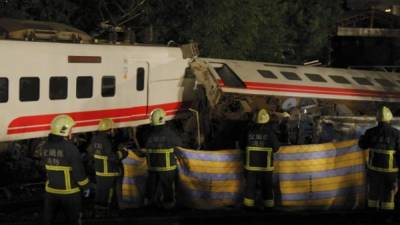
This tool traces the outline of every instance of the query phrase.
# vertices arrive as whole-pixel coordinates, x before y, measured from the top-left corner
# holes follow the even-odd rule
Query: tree
[[[305,60],[316,59],[326,59],[326,57],[329,53],[329,41],[332,34],[333,34],[337,19],[338,19],[342,12],[343,1],[341,0],[324,1],[314,0],[298,0],[287,4],[287,29],[290,31],[288,35],[287,41],[293,54],[288,57],[288,60],[294,62],[301,63]]]
[[[329,42],[330,36],[334,30],[335,24],[342,11],[343,0],[322,1],[318,0],[226,0],[222,1],[204,0],[103,0],[0,0],[0,16],[67,23],[91,33],[98,33],[99,24],[108,20],[110,25],[131,27],[138,33],[151,34],[153,43],[159,43],[166,44],[170,39],[180,44],[186,43],[192,40],[199,43],[201,55],[208,57],[241,59],[291,63],[302,63],[306,60],[317,59],[326,59],[329,52]]]
[[[258,31],[259,14],[258,5],[259,1],[243,0],[229,0],[221,1],[203,0],[201,1],[196,1],[194,5],[193,20],[192,28],[186,32],[186,36],[194,40],[200,44],[202,55],[210,57],[217,57],[243,59],[250,57],[255,46],[255,41]]]
[[[78,8],[78,6],[72,2],[67,0],[60,1],[56,0],[30,0],[32,1],[24,0],[3,0],[0,5],[0,17],[9,17],[23,19],[42,20],[46,21],[59,22],[70,24],[73,20],[74,15]]]
[[[258,34],[256,40],[256,45],[254,51],[252,55],[251,59],[262,61],[286,62],[286,56],[290,49],[289,44],[288,46],[287,38],[289,31],[285,22],[285,18],[288,6],[288,3],[281,1],[261,1],[260,6],[261,13],[261,17],[258,26]]]

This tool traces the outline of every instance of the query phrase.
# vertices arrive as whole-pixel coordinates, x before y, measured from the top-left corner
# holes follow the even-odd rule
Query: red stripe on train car
[[[71,116],[77,123],[74,127],[92,126],[97,125],[99,119],[106,118],[113,118],[113,121],[118,123],[121,122],[126,122],[136,120],[142,120],[148,118],[148,112],[156,108],[160,108],[164,109],[167,113],[167,115],[174,115],[181,108],[182,104],[181,102],[172,103],[155,105],[149,107],[145,106],[117,109],[103,110],[93,111],[79,112],[67,113],[53,114],[32,116],[20,117],[15,119],[10,123],[9,128],[7,134],[14,134],[25,133],[48,130],[50,129],[50,125],[49,125],[54,117],[61,114],[67,114]]]
[[[308,93],[313,94],[323,94],[352,96],[375,97],[398,98],[400,98],[400,92],[388,92],[368,90],[357,89],[343,88],[324,87],[310,86],[306,86],[286,84],[263,83],[253,82],[245,82],[246,87],[247,89],[260,90],[270,91],[287,92]]]
[[[67,114],[71,116],[75,121],[96,120],[104,118],[108,118],[125,117],[143,114],[145,115],[153,109],[158,108],[162,108],[167,111],[179,109],[182,104],[181,102],[172,103],[155,105],[147,107],[148,106],[143,106],[127,108],[112,109],[91,111],[79,112],[69,112],[56,114],[52,114],[31,116],[20,117],[15,119],[10,123],[9,128],[28,126],[46,125],[49,124],[54,117],[61,114]]]
[[[42,131],[50,130],[50,125],[46,125],[44,126],[32,127],[20,128],[6,131],[8,135],[15,134],[28,133]]]

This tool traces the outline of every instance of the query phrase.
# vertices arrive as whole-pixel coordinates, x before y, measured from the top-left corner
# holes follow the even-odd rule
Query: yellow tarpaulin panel
[[[330,143],[310,145],[290,146],[282,147],[275,156],[275,164],[278,194],[277,198],[279,206],[288,207],[294,206],[302,208],[317,208],[321,209],[342,208],[359,208],[364,206],[366,189],[366,178],[365,173],[366,151],[360,149],[357,144],[357,140],[351,140],[335,143]]]
[[[145,158],[140,158],[130,150],[127,158],[123,160],[124,174],[122,185],[122,200],[120,203],[120,207],[127,208],[134,207],[134,208],[143,206],[144,199],[145,193],[145,189],[147,174],[147,164]]]
[[[204,151],[190,150],[180,148],[177,152],[178,157],[179,185],[181,197],[180,199],[183,204],[190,207],[206,209],[237,205],[240,201],[242,174],[242,167],[240,151],[236,150]]]
[[[305,209],[312,208],[324,209],[337,208],[355,208],[362,207],[365,200],[365,162],[366,152],[358,148],[356,139],[344,142],[308,145],[284,146],[275,155],[275,191],[276,205],[283,207],[296,207]],[[177,198],[180,204],[195,208],[209,209],[237,205],[241,204],[242,189],[244,184],[243,173],[242,154],[237,150],[203,151],[178,148],[176,152],[178,165],[177,170]],[[145,158],[140,158],[130,151],[128,158],[123,161],[124,167],[124,175],[122,189],[122,206],[129,207],[139,207],[143,205],[144,193],[147,174],[147,167]]]

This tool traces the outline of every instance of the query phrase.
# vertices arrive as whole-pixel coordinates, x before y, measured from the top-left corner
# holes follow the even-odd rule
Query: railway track
[[[218,225],[223,224],[252,225],[294,225],[354,225],[381,224],[400,224],[400,215],[396,216],[380,215],[376,212],[360,211],[333,211],[325,212],[317,211],[299,212],[275,211],[269,212],[237,210],[212,210],[214,211],[202,210],[181,209],[173,211],[167,212],[154,209],[136,209],[132,210],[122,210],[116,215],[100,218],[89,218],[91,214],[86,211],[82,221],[84,225],[104,225],[127,224],[154,225]],[[8,219],[4,220],[0,220],[0,224],[29,225],[40,224],[40,214],[41,208],[38,204],[25,208],[21,207],[18,212],[12,214],[8,214]],[[62,219],[61,216],[56,224],[61,224]]]

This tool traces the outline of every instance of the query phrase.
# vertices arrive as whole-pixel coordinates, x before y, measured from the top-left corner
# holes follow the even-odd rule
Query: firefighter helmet
[[[269,122],[270,118],[270,117],[266,109],[260,109],[257,114],[256,123],[260,124],[264,124]]]
[[[98,131],[104,131],[111,130],[113,127],[113,123],[112,119],[108,118],[104,118],[100,120],[98,127]]]
[[[160,109],[156,109],[151,112],[150,117],[151,125],[156,126],[160,125],[164,125],[165,124],[165,120],[166,114],[164,110],[159,108]]]
[[[376,117],[377,121],[382,122],[390,122],[392,120],[393,116],[391,111],[388,107],[384,106],[378,110]]]
[[[70,133],[72,128],[75,124],[75,122],[70,116],[66,115],[59,115],[54,118],[51,123],[51,129],[50,133],[55,135],[62,136],[68,136]]]

